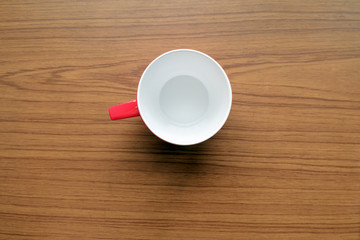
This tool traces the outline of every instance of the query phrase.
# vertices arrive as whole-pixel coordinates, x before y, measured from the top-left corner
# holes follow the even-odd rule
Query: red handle
[[[134,100],[132,101],[114,106],[113,106],[109,108],[109,113],[111,120],[115,120],[133,117],[140,116],[136,100]]]

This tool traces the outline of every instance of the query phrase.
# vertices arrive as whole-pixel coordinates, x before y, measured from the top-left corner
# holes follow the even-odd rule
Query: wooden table
[[[360,240],[360,0],[315,1],[262,1],[258,0],[240,1],[167,1],[163,0],[145,1],[63,1],[32,0],[28,1],[0,1],[0,239],[199,239],[275,239],[347,239]],[[135,99],[138,80],[149,62],[162,53],[176,48],[191,48],[207,53],[221,64],[229,76],[233,90],[233,104],[230,116],[222,130],[213,138],[199,145],[180,147],[164,143],[146,129],[139,117],[115,122],[109,121],[108,106]]]

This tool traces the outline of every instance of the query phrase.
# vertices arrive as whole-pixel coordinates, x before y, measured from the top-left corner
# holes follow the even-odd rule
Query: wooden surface
[[[247,239],[325,239],[360,240],[360,1],[258,1],[116,1],[0,1],[0,239]],[[213,57],[223,66],[229,77],[233,88],[233,106],[227,123],[217,135],[205,143],[189,147],[177,147],[164,143],[151,134],[138,118],[110,122],[107,107],[135,98],[138,81],[147,64],[163,52],[178,48],[190,48],[202,51]]]

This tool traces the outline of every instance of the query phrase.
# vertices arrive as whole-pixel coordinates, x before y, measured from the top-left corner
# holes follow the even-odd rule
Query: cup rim
[[[137,100],[139,113],[141,118],[143,122],[146,126],[153,134],[159,138],[164,141],[175,145],[186,146],[198,144],[207,140],[214,136],[224,125],[227,120],[229,116],[232,105],[232,90],[230,82],[228,77],[224,70],[218,62],[214,59],[208,55],[202,52],[196,50],[190,49],[174,49],[176,50],[171,50],[164,53],[160,55],[150,62],[142,74],[137,88]],[[140,90],[141,84],[143,80],[146,73],[156,61],[165,56],[175,52],[193,52],[204,56],[213,62],[221,71],[223,75],[227,85],[229,93],[228,102],[228,108],[220,124],[210,136],[203,138],[198,141],[194,141],[186,143],[180,143],[175,141],[171,141],[163,138],[158,135],[155,130],[150,128],[149,125],[142,115],[142,108],[139,102]]]

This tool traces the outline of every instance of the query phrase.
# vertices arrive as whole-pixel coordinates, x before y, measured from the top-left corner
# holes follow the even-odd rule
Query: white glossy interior
[[[154,60],[147,68],[144,72],[139,83],[137,99],[139,111],[142,118],[145,123],[152,132],[160,138],[168,142],[179,145],[190,145],[202,142],[211,137],[219,131],[225,122],[230,112],[232,100],[232,95],[230,83],[224,71],[217,62],[205,54],[194,50],[184,49],[180,49],[165,53]]]

